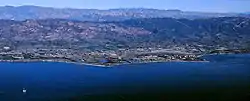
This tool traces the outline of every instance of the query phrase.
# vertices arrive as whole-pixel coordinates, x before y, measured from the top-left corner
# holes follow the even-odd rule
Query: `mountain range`
[[[223,17],[228,17],[245,16],[244,14],[236,13],[211,13],[199,12],[183,11],[174,9],[170,10],[149,9],[145,8],[134,8],[112,9],[107,10],[89,9],[83,9],[61,8],[42,7],[36,6],[20,6],[16,7],[12,6],[4,6],[0,7],[0,19],[18,20],[35,19],[68,19],[72,20],[89,21],[117,21],[133,19],[142,18],[163,18],[167,17],[176,18],[182,18],[193,19],[202,18]]]

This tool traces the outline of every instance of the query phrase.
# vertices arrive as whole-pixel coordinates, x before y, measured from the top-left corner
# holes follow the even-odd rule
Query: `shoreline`
[[[87,63],[74,62],[62,61],[48,60],[0,60],[0,62],[4,62],[15,63],[33,63],[37,62],[52,63],[64,63],[68,64],[83,65],[91,66],[104,67],[109,67],[104,65],[99,65]]]
[[[47,62],[64,63],[80,65],[84,65],[100,67],[113,67],[122,65],[137,64],[157,63],[178,62],[211,62],[207,60],[203,57],[214,55],[233,54],[246,54],[244,53],[236,53],[230,52],[232,53],[216,52],[218,53],[212,52],[200,54],[151,54],[137,55],[130,57],[122,56],[115,54],[114,56],[110,55],[102,57],[99,57],[103,55],[102,54],[97,54],[96,52],[93,56],[93,54],[85,55],[77,57],[70,57],[66,54],[63,55],[62,53],[54,55],[51,53],[45,54],[25,53],[2,52],[0,58],[0,62],[19,62],[23,63],[32,62]]]
[[[161,63],[176,62],[210,62],[208,61],[189,61],[179,60],[163,61],[151,61],[145,62],[129,63],[115,63],[108,65],[102,65],[87,63],[73,62],[65,61],[49,60],[0,60],[0,62],[4,62],[15,63],[29,63],[40,62],[51,63],[55,62],[53,63],[60,63],[73,64],[80,65],[93,66],[98,67],[111,68],[115,66],[126,65],[136,64],[140,64],[155,63]]]

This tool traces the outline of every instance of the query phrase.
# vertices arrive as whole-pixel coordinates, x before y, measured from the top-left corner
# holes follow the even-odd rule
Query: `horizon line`
[[[98,8],[86,8],[70,7],[53,7],[49,6],[33,5],[0,5],[0,7],[26,7],[24,6],[29,7],[39,7],[46,8],[61,9],[71,9],[82,10],[86,9],[87,10],[108,10],[123,9],[146,9],[161,10],[167,11],[170,10],[178,10],[184,12],[194,12],[209,13],[250,13],[250,11],[242,12],[222,12],[206,11],[195,11],[191,10],[189,11],[178,9],[173,9],[175,8],[171,9],[161,9],[157,8],[145,7],[125,7],[109,8],[102,9]]]

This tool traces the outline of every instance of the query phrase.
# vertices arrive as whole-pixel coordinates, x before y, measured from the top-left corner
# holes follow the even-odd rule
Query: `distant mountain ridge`
[[[63,8],[42,7],[36,6],[20,6],[16,7],[10,6],[4,6],[0,7],[0,19],[20,20],[33,19],[67,19],[85,21],[118,21],[131,19],[142,18],[163,18],[167,17],[174,18],[181,18],[194,19],[201,18],[222,17],[229,17],[242,16],[236,13],[214,13],[194,12],[188,12],[174,9],[170,10],[149,9],[143,8],[132,8],[112,9],[107,10],[89,9],[83,9]]]

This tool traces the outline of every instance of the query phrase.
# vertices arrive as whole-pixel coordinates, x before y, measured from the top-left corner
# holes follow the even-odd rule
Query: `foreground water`
[[[250,95],[250,54],[242,54],[238,55],[217,55],[205,56],[204,58],[212,62],[177,62],[159,63],[137,64],[115,66],[114,68],[103,68],[92,66],[80,65],[61,63],[44,63],[40,62],[32,63],[8,63],[6,62],[0,63],[0,101],[66,101],[70,100],[75,101],[84,101],[93,100],[108,101],[113,100],[118,101],[131,100],[135,101],[144,100],[149,100],[153,101],[162,100],[190,99],[203,100],[205,99],[210,100],[227,100],[238,99],[236,100],[248,99]],[[26,93],[22,92],[23,88],[27,89]]]

